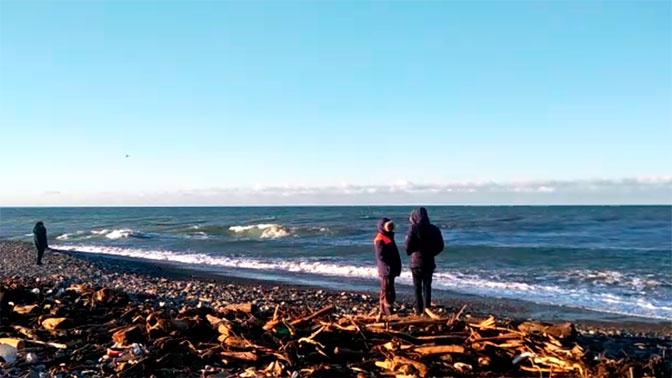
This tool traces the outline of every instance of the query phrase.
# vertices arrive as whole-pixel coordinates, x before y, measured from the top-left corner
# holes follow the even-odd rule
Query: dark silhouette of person
[[[43,223],[40,221],[36,223],[33,229],[34,241],[36,251],[37,265],[42,265],[42,260],[45,250],[48,249],[47,232],[46,228]]]
[[[440,229],[434,225],[430,223],[429,217],[427,211],[423,206],[412,211],[409,219],[411,226],[404,240],[405,249],[410,258],[409,266],[412,274],[415,294],[415,312],[419,315],[423,313],[425,309],[430,308],[431,302],[431,290],[432,276],[436,267],[435,258],[444,248],[444,241]]]
[[[379,295],[380,311],[380,315],[391,315],[393,312],[393,305],[396,298],[394,279],[400,275],[401,271],[401,260],[397,246],[394,239],[394,224],[389,218],[381,218],[377,223],[378,232],[374,239],[374,249],[380,281],[380,291]]]

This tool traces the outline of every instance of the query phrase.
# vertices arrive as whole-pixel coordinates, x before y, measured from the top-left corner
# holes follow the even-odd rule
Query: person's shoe
[[[38,260],[37,265],[43,265],[43,263],[39,261]]]

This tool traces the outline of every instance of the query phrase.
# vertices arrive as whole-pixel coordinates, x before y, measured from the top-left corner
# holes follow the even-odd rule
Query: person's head
[[[382,217],[384,218],[379,219],[377,223],[377,228],[379,232],[384,233],[391,233],[394,231],[395,225],[393,221],[392,221],[388,218]]]
[[[427,211],[424,207],[419,207],[421,208],[415,209],[413,210],[410,215],[409,220],[412,224],[418,224],[429,223],[429,217]]]
[[[35,226],[38,227],[43,227],[44,225],[42,221],[38,221]]]

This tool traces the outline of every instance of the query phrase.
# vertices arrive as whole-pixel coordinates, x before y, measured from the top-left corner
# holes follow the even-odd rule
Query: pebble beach
[[[33,248],[28,242],[0,241],[0,279],[5,288],[15,285],[34,286],[62,286],[84,284],[99,288],[103,287],[126,293],[131,301],[167,311],[177,311],[181,309],[207,307],[217,309],[233,304],[250,303],[263,312],[271,312],[279,306],[288,307],[297,312],[308,313],[332,305],[335,313],[351,316],[375,316],[377,312],[377,292],[347,292],[330,290],[326,288],[309,287],[219,276],[180,268],[173,265],[79,253],[48,250],[42,266],[35,265]],[[622,349],[631,346],[636,349],[635,342],[650,341],[650,353],[668,348],[672,339],[672,329],[669,322],[651,321],[644,319],[602,319],[598,316],[581,320],[569,318],[561,319],[563,311],[557,308],[553,316],[559,320],[572,322],[580,334],[591,335],[616,344]],[[492,314],[501,319],[526,317],[533,313],[549,313],[548,308],[544,311],[509,301],[501,303],[497,300],[458,296],[451,298],[438,300],[434,310],[437,315],[456,314],[459,310],[465,319],[482,319]],[[408,293],[401,293],[397,306],[399,318],[411,317],[412,303]],[[24,367],[22,371],[7,368],[0,376],[39,376],[39,366]],[[0,331],[0,338],[10,333],[4,322]],[[669,366],[669,352],[665,362]],[[575,313],[567,312],[567,318]],[[5,298],[3,306],[8,306]]]

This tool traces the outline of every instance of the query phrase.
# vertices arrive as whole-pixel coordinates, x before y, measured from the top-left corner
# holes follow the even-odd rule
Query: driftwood
[[[545,323],[539,322],[527,321],[518,325],[517,328],[521,331],[527,333],[541,333],[550,335],[560,339],[576,338],[577,333],[575,328],[572,323],[567,322],[556,324]]]
[[[289,323],[293,326],[296,326],[304,323],[316,318],[324,315],[334,310],[334,306],[330,305],[317,311],[316,312],[304,317],[295,320]]]
[[[52,331],[58,329],[62,329],[67,328],[70,324],[70,320],[64,317],[60,317],[58,318],[47,318],[43,320],[42,320],[41,324],[44,329]]]
[[[134,325],[117,331],[112,334],[112,339],[115,343],[122,344],[130,344],[144,341],[144,336],[141,329],[138,325]]]
[[[49,288],[53,294],[31,297],[5,311],[0,336],[0,344],[8,344],[7,350],[18,351],[11,363],[0,361],[0,369],[9,377],[19,376],[37,360],[52,377],[74,371],[90,373],[77,375],[101,377],[194,376],[194,371],[204,377],[309,377],[342,376],[363,377],[501,376],[605,377],[618,376],[648,377],[670,376],[670,340],[656,340],[654,345],[644,344],[651,352],[638,360],[624,354],[597,348],[601,343],[579,334],[571,323],[514,322],[493,318],[461,320],[465,307],[453,312],[427,311],[424,317],[394,315],[381,322],[375,315],[343,315],[333,304],[314,310],[289,305],[262,310],[252,303],[233,303],[217,308],[204,306],[183,308],[177,311],[131,301],[124,293],[108,288],[95,288],[88,285],[72,285],[59,289]],[[16,287],[17,293],[31,293],[27,288]]]
[[[255,305],[251,303],[247,302],[249,303],[234,304],[230,304],[224,307],[223,307],[222,311],[225,312],[231,311],[234,312],[240,312],[244,313],[251,314],[257,311],[257,309]]]
[[[24,340],[28,343],[31,344],[35,344],[52,347],[53,348],[62,349],[66,349],[68,348],[66,344],[53,342],[46,342],[38,340]]]
[[[439,345],[437,346],[426,346],[413,348],[412,351],[418,353],[422,355],[447,354],[452,353],[456,353],[460,354],[464,353],[465,349],[462,345]]]

